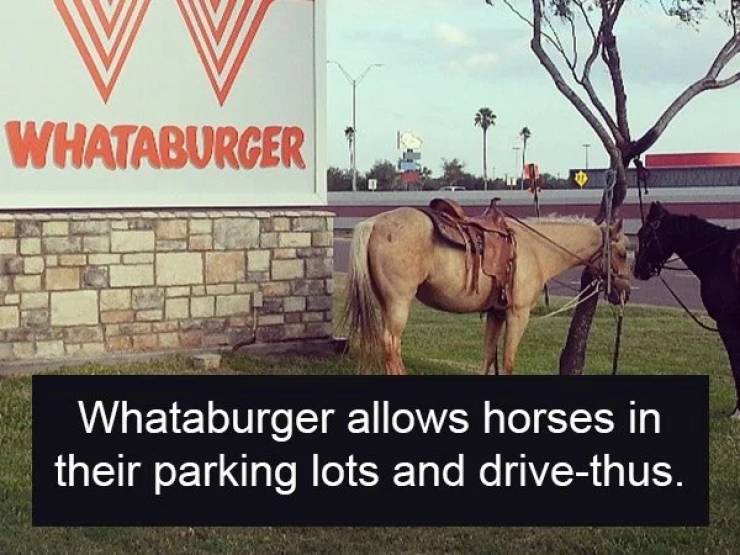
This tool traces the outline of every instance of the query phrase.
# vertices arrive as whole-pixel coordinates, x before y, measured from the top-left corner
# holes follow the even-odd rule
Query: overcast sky
[[[558,92],[529,49],[529,29],[503,6],[491,9],[481,0],[328,0],[328,58],[340,61],[351,74],[359,75],[369,63],[384,63],[384,67],[372,70],[358,89],[358,167],[364,172],[377,159],[397,160],[396,130],[415,131],[425,140],[422,162],[439,175],[442,157],[457,157],[466,162],[469,172],[482,173],[482,133],[472,125],[477,108],[489,105],[498,116],[495,128],[489,134],[489,174],[501,175],[514,172],[514,146],[519,146],[518,132],[525,124],[534,133],[528,147],[529,161],[539,162],[544,171],[556,174],[584,164],[584,143],[591,143],[591,167],[603,167],[607,161],[597,139],[577,113]],[[709,17],[699,31],[679,25],[647,2],[636,3],[622,15],[618,30],[626,80],[632,132],[636,136],[650,126],[672,99],[691,81],[704,74],[721,44],[728,38],[728,29],[715,16]],[[725,90],[707,93],[696,99],[676,118],[652,152],[687,152],[740,151],[740,84]],[[337,67],[328,66],[328,130],[329,164],[348,167],[348,148],[342,131],[351,121],[351,88]],[[740,62],[728,69],[740,70]],[[524,10],[529,2],[518,2]]]

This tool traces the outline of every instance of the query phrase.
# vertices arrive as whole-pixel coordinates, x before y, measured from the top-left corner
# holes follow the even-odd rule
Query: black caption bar
[[[515,377],[413,377],[109,376],[33,376],[33,525],[73,526],[128,525],[498,525],[708,525],[708,379],[704,377]]]

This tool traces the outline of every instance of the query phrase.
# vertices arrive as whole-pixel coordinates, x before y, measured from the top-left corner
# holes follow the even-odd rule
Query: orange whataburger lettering
[[[227,161],[231,168],[239,168],[239,163],[236,154],[236,148],[238,144],[239,136],[237,129],[233,127],[222,127],[217,129],[216,134],[216,147],[215,154],[216,164],[218,168],[224,168]]]
[[[42,125],[40,133],[37,133],[35,122],[26,122],[25,131],[21,130],[21,121],[10,121],[5,126],[7,139],[11,149],[11,154],[13,162],[16,167],[24,168],[28,166],[30,160],[34,168],[41,168],[45,167],[48,147],[52,133],[54,129],[54,124],[50,122],[46,122]]]
[[[183,127],[168,125],[156,130],[150,127],[127,124],[110,127],[99,124],[89,127],[82,123],[9,121],[4,125],[12,163],[19,169],[29,168],[44,169],[51,160],[59,168],[101,168],[112,170],[138,169],[143,166],[155,169],[174,170],[186,168],[204,169],[210,166],[221,169],[250,170],[258,167],[268,169],[277,167],[307,169],[303,153],[305,133],[299,126],[248,126],[242,130],[232,126],[191,126]]]
[[[106,128],[101,125],[96,125],[91,133],[90,138],[85,151],[84,160],[85,166],[89,168],[93,166],[94,162],[99,158],[105,167],[109,169],[115,168],[115,162],[112,144],[109,134]]]
[[[261,138],[261,132],[259,128],[253,126],[247,128],[240,138],[238,150],[240,164],[243,168],[250,169],[254,168],[258,163],[262,150],[259,146],[249,146],[260,142]]]
[[[133,125],[119,125],[113,127],[111,130],[112,137],[116,139],[117,143],[116,154],[116,167],[119,169],[126,169],[127,165],[129,145],[130,138],[136,133],[138,127]]]
[[[261,160],[260,167],[267,168],[276,167],[280,162],[280,158],[274,154],[280,145],[277,139],[278,136],[282,130],[282,128],[275,126],[270,126],[265,128],[263,136],[263,155]]]
[[[189,160],[192,166],[198,169],[202,169],[208,166],[213,154],[214,134],[213,128],[209,127],[202,128],[202,143],[201,150],[202,154],[199,154],[198,139],[198,128],[194,126],[190,126],[186,128],[186,147]]]
[[[54,153],[54,162],[58,167],[62,168],[66,167],[67,153],[71,154],[71,163],[74,168],[80,168],[82,164],[85,143],[87,135],[87,128],[81,124],[76,124],[71,138],[68,138],[68,124],[62,123],[56,126],[53,133]]]
[[[131,162],[132,167],[137,169],[140,167],[142,159],[147,158],[149,162],[149,166],[156,169],[161,168],[161,160],[160,160],[154,133],[151,128],[144,126],[139,131],[134,142],[133,151]]]
[[[291,168],[292,164],[301,169],[305,169],[306,165],[301,153],[301,149],[305,141],[305,135],[303,131],[300,127],[290,127],[285,129],[282,139],[281,146],[282,151],[281,156],[283,165],[287,168]]]
[[[184,147],[185,141],[185,134],[180,128],[173,126],[166,126],[161,129],[160,134],[160,155],[164,169],[181,169],[187,164],[188,156]]]

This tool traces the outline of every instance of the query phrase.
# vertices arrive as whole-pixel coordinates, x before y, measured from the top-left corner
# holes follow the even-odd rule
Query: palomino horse
[[[353,234],[345,313],[350,329],[350,342],[359,347],[363,366],[371,363],[382,351],[386,374],[406,374],[401,354],[401,336],[406,325],[411,303],[415,297],[428,306],[448,312],[471,313],[484,311],[491,297],[492,279],[480,271],[477,291],[471,289],[466,278],[465,252],[449,243],[438,235],[429,217],[418,209],[403,207],[379,215],[358,224]],[[547,281],[572,267],[588,264],[602,275],[602,255],[606,228],[587,220],[562,218],[534,220],[523,223],[507,219],[517,244],[513,284],[509,306],[505,311],[488,310],[485,330],[483,370],[487,372],[492,368],[498,373],[498,337],[504,328],[503,372],[510,375],[513,371],[517,349],[529,320],[531,310],[537,302]],[[629,266],[627,260],[627,241],[620,221],[609,230],[611,246],[611,265],[614,287],[609,301],[616,303],[629,292]]]

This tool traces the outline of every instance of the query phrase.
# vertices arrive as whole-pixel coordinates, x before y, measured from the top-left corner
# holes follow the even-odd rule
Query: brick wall
[[[0,213],[0,361],[88,356],[108,353],[179,350],[226,346],[254,338],[259,342],[331,337],[332,325],[333,215],[327,212],[283,211],[191,211],[179,212]]]

